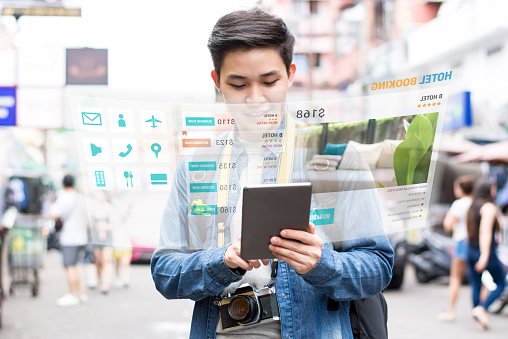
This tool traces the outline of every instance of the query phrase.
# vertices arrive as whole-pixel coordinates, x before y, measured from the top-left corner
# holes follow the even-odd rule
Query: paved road
[[[193,303],[187,300],[167,302],[155,289],[150,274],[149,265],[132,265],[132,285],[128,288],[112,288],[111,293],[105,296],[94,290],[88,291],[89,301],[79,306],[63,308],[56,306],[55,302],[66,290],[66,283],[60,253],[51,250],[46,257],[45,268],[41,270],[41,290],[39,298],[32,298],[28,290],[20,287],[4,304],[4,326],[0,331],[0,339],[94,339],[113,338],[131,339],[188,338]]]
[[[32,298],[27,290],[18,289],[15,295],[7,300],[4,305],[4,326],[0,331],[0,338],[5,339],[91,339],[114,338],[131,339],[187,338],[192,310],[192,301],[167,301],[156,292],[150,277],[148,265],[133,265],[132,270],[132,285],[127,289],[112,289],[110,295],[104,296],[95,291],[89,291],[90,300],[87,304],[68,308],[60,308],[55,305],[55,301],[65,290],[64,272],[60,265],[60,253],[51,252],[47,255],[45,267],[41,272],[42,283],[40,297]],[[458,305],[459,313],[457,322],[453,324],[443,324],[436,320],[436,314],[446,308],[447,296],[447,287],[444,281],[423,285],[416,283],[411,269],[409,267],[402,291],[388,291],[386,295],[389,305],[389,330],[391,339],[399,339],[458,338],[462,339],[493,338],[508,338],[508,309],[500,316],[491,316],[492,329],[488,332],[480,333],[470,315],[470,287],[463,287]]]
[[[490,315],[491,331],[481,332],[470,314],[472,306],[471,301],[471,290],[469,286],[461,286],[457,308],[457,321],[451,324],[438,321],[437,314],[447,309],[448,298],[447,279],[443,279],[426,284],[417,284],[412,266],[407,266],[403,288],[399,291],[386,291],[385,295],[388,302],[389,312],[389,339],[447,339],[451,338],[464,339],[492,338],[493,339],[508,338],[508,307],[499,315]]]

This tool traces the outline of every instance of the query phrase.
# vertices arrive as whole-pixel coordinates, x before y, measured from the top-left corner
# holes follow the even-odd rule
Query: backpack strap
[[[349,303],[350,308],[349,311],[350,321],[353,337],[353,338],[358,339],[360,338],[360,332],[359,313],[359,309],[358,300],[351,300]]]
[[[330,311],[337,311],[339,308],[339,301],[329,298],[328,297],[327,304],[327,310]]]

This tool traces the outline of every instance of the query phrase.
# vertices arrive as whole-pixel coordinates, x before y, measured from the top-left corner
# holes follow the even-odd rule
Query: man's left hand
[[[323,241],[316,232],[315,224],[309,223],[309,232],[298,230],[286,229],[281,231],[281,237],[276,236],[271,238],[271,242],[269,248],[277,258],[283,260],[290,265],[300,274],[305,274],[312,270],[316,265],[321,257]]]

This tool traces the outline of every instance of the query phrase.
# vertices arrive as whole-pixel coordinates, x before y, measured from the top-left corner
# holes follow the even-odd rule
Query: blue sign
[[[16,126],[16,87],[0,87],[0,126]]]
[[[472,117],[471,98],[471,94],[469,91],[465,91],[449,96],[447,106],[447,110],[444,123],[443,131],[452,131],[457,130],[464,127],[472,126]]]

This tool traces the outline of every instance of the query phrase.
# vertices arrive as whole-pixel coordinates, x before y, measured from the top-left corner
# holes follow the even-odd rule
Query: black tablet
[[[309,231],[309,223],[312,187],[311,183],[297,183],[293,184],[282,184],[247,186],[243,188],[242,226],[241,241],[241,256],[244,260],[259,259],[270,259],[275,258],[269,248],[270,238],[273,236],[280,236],[280,231],[287,228]]]

